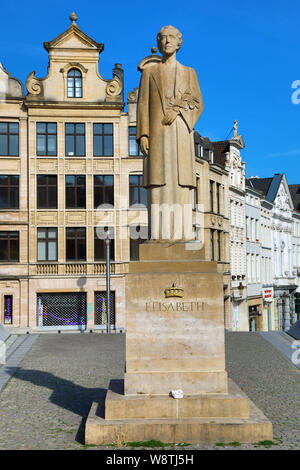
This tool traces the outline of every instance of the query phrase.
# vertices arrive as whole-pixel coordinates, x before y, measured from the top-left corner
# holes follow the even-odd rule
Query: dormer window
[[[195,146],[195,153],[196,157],[198,157],[202,158],[203,156],[203,147],[200,143],[196,143]]]
[[[214,152],[210,150],[209,153],[209,162],[213,164],[214,162]]]
[[[73,68],[73,69],[69,70],[67,77],[67,94],[68,98],[82,98],[82,76],[81,72],[77,69]]]

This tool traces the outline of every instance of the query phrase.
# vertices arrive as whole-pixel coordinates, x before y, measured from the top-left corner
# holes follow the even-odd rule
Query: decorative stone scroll
[[[27,78],[26,83],[26,87],[29,94],[36,95],[40,94],[42,91],[42,85],[40,81],[36,76],[35,78],[35,71],[32,71]]]
[[[138,95],[139,87],[137,87],[135,88],[127,94],[127,98],[128,102],[132,103],[136,103],[138,99]]]
[[[109,97],[115,97],[120,95],[122,91],[122,83],[118,76],[116,75],[114,75],[113,79],[110,81],[108,83],[106,87],[106,95]]]

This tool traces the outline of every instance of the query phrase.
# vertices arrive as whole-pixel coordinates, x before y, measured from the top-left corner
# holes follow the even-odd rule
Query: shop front
[[[249,331],[262,331],[263,329],[262,303],[262,298],[260,297],[258,298],[248,298],[248,309],[249,327]]]
[[[275,328],[274,307],[274,292],[273,287],[267,287],[262,289],[263,305],[263,331],[271,331],[277,329]]]

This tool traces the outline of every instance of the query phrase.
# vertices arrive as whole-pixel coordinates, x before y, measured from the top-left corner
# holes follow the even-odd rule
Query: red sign
[[[264,300],[268,301],[272,301],[273,299],[273,289],[263,289],[263,296]]]

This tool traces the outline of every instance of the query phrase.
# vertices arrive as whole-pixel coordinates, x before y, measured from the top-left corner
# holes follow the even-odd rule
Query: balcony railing
[[[36,274],[41,275],[57,275],[58,273],[58,264],[37,264],[36,267]]]
[[[30,275],[37,276],[49,276],[64,275],[71,276],[94,275],[106,275],[106,262],[94,263],[90,263],[34,263],[30,264]],[[110,265],[111,274],[114,275],[126,274],[129,270],[129,263],[123,262],[112,262]]]

